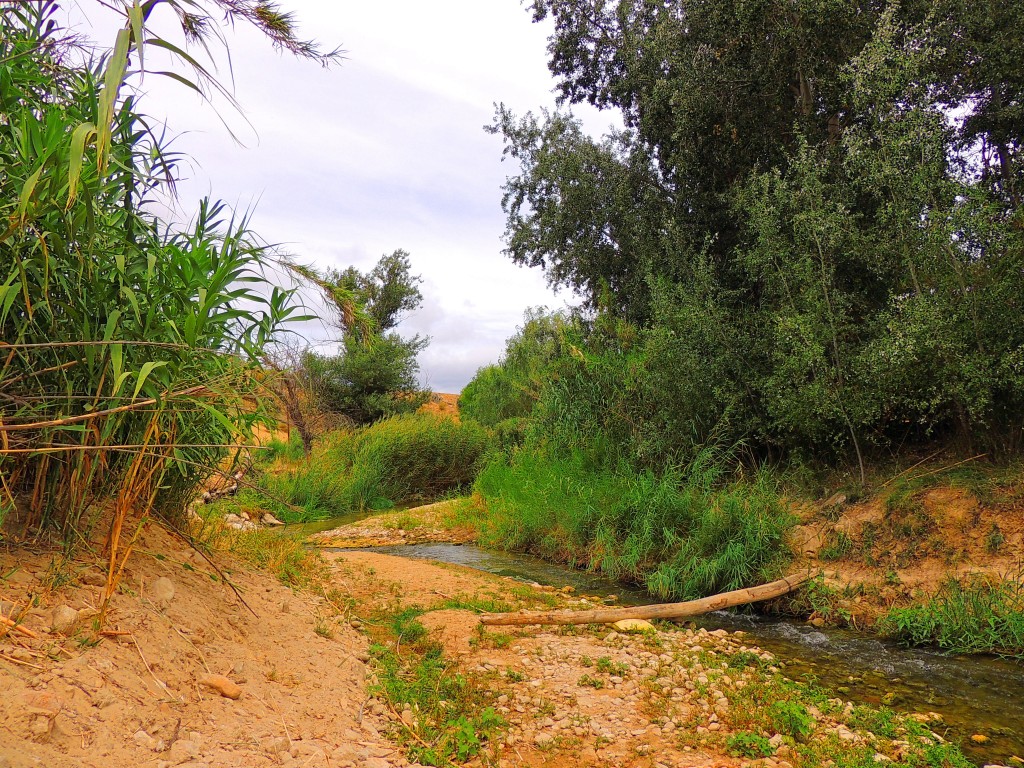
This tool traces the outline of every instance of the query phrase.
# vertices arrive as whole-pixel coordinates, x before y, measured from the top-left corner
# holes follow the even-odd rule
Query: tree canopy
[[[551,283],[576,289],[590,310],[627,320],[643,330],[643,364],[652,378],[677,383],[651,392],[655,402],[672,390],[677,405],[663,404],[673,423],[733,424],[732,436],[751,436],[765,449],[824,449],[854,453],[947,435],[1002,451],[1020,447],[1024,400],[1024,331],[1017,321],[1024,302],[1024,260],[1020,208],[1024,106],[1019,62],[1024,51],[1024,10],[1005,2],[903,2],[684,0],[535,0],[533,18],[554,21],[549,64],[565,106],[584,103],[622,112],[626,130],[595,140],[566,110],[517,117],[501,106],[492,127],[522,170],[505,182],[506,252],[515,261],[544,269]]]

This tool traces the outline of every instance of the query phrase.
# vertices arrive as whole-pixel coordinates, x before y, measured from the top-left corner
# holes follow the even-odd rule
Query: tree
[[[343,415],[358,424],[366,424],[384,417],[414,410],[426,401],[427,393],[421,390],[418,380],[419,367],[417,356],[429,344],[429,339],[416,335],[407,339],[393,330],[406,315],[419,307],[422,301],[421,276],[411,274],[411,264],[408,252],[398,250],[383,256],[369,272],[363,273],[353,267],[323,275],[311,274],[337,308],[340,329],[342,333],[340,353],[336,355],[322,355],[309,351],[302,358],[304,376],[318,405],[325,410]]]
[[[1024,34],[1024,11],[1007,3],[903,2],[684,0],[535,0],[534,18],[554,20],[549,67],[558,79],[563,106],[584,102],[621,111],[627,130],[593,140],[565,110],[517,119],[502,107],[491,129],[505,138],[505,153],[520,163],[520,173],[505,182],[506,251],[516,262],[543,268],[553,284],[575,288],[591,312],[633,322],[643,338],[645,381],[620,371],[619,379],[650,400],[646,413],[626,408],[644,445],[682,445],[668,433],[706,435],[731,423],[730,439],[751,438],[760,451],[848,452],[862,462],[866,450],[943,437],[1004,452],[1022,444],[1024,330],[1005,319],[1019,314],[1024,293],[1024,245],[1020,217],[1023,86],[1018,65]],[[589,399],[599,409],[625,401],[604,391]],[[609,335],[592,334],[585,345],[599,350]],[[580,387],[596,381],[583,372]]]

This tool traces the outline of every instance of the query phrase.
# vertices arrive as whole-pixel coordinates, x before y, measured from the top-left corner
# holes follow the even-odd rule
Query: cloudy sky
[[[501,183],[518,168],[501,160],[502,140],[481,129],[492,121],[495,102],[504,102],[518,113],[554,105],[553,81],[545,66],[548,25],[535,25],[520,0],[400,0],[340,3],[323,0],[281,0],[284,7],[295,12],[302,36],[346,49],[346,60],[329,70],[276,53],[258,34],[241,26],[229,31],[235,97],[244,109],[244,119],[223,102],[216,111],[183,88],[160,78],[145,78],[149,114],[167,114],[170,131],[180,134],[173,146],[193,158],[179,191],[186,202],[210,193],[241,209],[253,209],[252,227],[267,240],[279,244],[302,261],[322,266],[370,268],[381,255],[400,247],[410,252],[414,271],[424,276],[422,309],[405,321],[401,332],[429,334],[433,341],[421,357],[424,383],[437,391],[458,392],[481,365],[497,360],[528,306],[562,306],[574,297],[552,294],[539,271],[517,267],[501,254],[504,219],[500,206]],[[581,110],[585,125],[594,133],[604,132],[613,118]],[[309,335],[323,338],[329,332],[318,326]],[[221,79],[230,80],[229,70],[222,66]],[[225,121],[241,142],[233,141]]]

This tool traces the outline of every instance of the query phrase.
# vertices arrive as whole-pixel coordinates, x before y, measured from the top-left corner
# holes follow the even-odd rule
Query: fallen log
[[[485,614],[479,620],[483,625],[586,624],[605,624],[627,619],[670,619],[693,616],[782,596],[795,590],[811,578],[811,573],[791,575],[764,585],[727,592],[708,597],[686,602],[582,611],[555,611]]]

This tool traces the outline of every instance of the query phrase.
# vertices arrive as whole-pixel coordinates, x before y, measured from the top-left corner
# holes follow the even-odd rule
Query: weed
[[[805,741],[813,732],[814,720],[804,705],[791,700],[775,702],[771,707],[770,716],[773,724],[778,732],[790,736],[799,741]]]
[[[739,732],[728,737],[726,744],[729,753],[737,757],[759,758],[768,757],[774,754],[774,749],[767,738],[758,734],[750,732]]]
[[[505,678],[510,682],[515,683],[523,682],[526,678],[526,675],[518,670],[508,669],[506,672]]]
[[[409,757],[424,765],[447,766],[462,764],[481,754],[493,738],[506,727],[506,723],[490,704],[488,692],[474,680],[459,672],[456,666],[445,658],[441,646],[431,639],[419,619],[423,612],[420,608],[413,606],[379,613],[370,627],[374,641],[370,648],[376,679],[370,691],[396,713],[407,707],[418,713],[412,723],[398,725],[397,739],[407,748]],[[513,679],[516,672],[509,670],[505,679]]]
[[[853,549],[853,542],[849,535],[842,531],[831,530],[827,533],[825,543],[818,552],[818,558],[823,561],[827,562],[841,559],[850,553]]]
[[[596,659],[596,671],[604,673],[624,677],[628,672],[628,665],[620,662],[615,662],[609,657],[603,656]]]
[[[1009,656],[1024,657],[1024,585],[1019,576],[993,584],[980,578],[958,581],[950,578],[935,594],[922,604],[906,608],[892,608],[878,623],[878,632],[914,645],[934,644],[943,649],[959,653],[995,653]]]
[[[985,547],[987,552],[991,554],[996,554],[1000,549],[1006,540],[1000,528],[997,523],[993,523],[991,529],[985,539]]]
[[[583,687],[591,687],[595,689],[603,689],[605,686],[605,682],[600,678],[594,677],[588,674],[585,674],[579,678],[577,685]]]
[[[739,669],[751,666],[757,667],[761,667],[764,663],[758,654],[750,651],[740,651],[730,656],[727,663],[730,668],[735,669]]]

